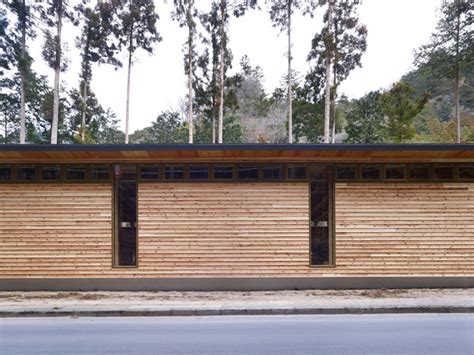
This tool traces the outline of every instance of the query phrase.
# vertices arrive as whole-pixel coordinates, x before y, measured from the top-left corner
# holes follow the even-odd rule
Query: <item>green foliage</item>
[[[116,19],[115,25],[113,30],[118,42],[119,49],[125,48],[128,52],[132,54],[138,49],[142,49],[149,53],[152,53],[154,44],[162,39],[156,27],[159,17],[155,10],[154,0],[118,0],[114,2],[114,8]]]
[[[395,143],[401,143],[409,141],[415,137],[416,131],[413,125],[413,120],[422,110],[428,99],[428,94],[423,94],[417,98],[413,98],[415,91],[408,83],[399,82],[394,84],[390,90],[382,95],[381,100],[382,109],[387,118],[388,138],[391,141]]]
[[[63,138],[63,142],[72,143],[96,143],[100,144],[113,142],[120,143],[118,129],[118,121],[114,113],[109,109],[105,109],[101,106],[93,92],[88,92],[85,116],[86,122],[85,141],[81,142],[81,122],[83,109],[81,92],[73,88],[69,93],[69,97],[66,109],[66,123],[68,135]]]
[[[151,126],[133,133],[130,138],[131,141],[137,143],[185,143],[187,140],[187,132],[184,128],[183,123],[178,112],[166,112],[160,113]]]
[[[382,95],[378,92],[371,92],[361,98],[352,101],[346,114],[347,126],[344,128],[347,134],[346,143],[359,143],[363,144],[374,143],[383,143],[387,134],[384,119],[381,100]]]
[[[328,55],[332,58],[334,66],[334,91],[336,91],[339,83],[346,79],[350,72],[357,67],[361,65],[361,59],[367,48],[367,28],[359,22],[357,11],[360,1],[356,0],[352,1],[345,1],[335,2],[333,6],[333,25],[331,29],[328,28],[328,11],[324,16],[324,26],[320,33],[317,33],[312,40],[311,47],[307,60],[312,64],[312,68],[308,75],[307,81],[310,81],[315,86],[315,91],[321,94],[323,93],[326,80],[325,75],[326,63],[326,59]]]

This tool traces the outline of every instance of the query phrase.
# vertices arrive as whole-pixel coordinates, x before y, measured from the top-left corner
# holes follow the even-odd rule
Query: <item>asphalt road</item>
[[[411,315],[377,315],[285,316],[227,316],[205,317],[169,317],[77,318],[0,318],[0,354],[7,354],[204,354],[401,354],[467,354],[474,355],[474,314],[415,314]]]

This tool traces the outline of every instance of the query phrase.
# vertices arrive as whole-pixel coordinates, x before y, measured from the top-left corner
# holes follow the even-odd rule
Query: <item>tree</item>
[[[86,117],[88,110],[88,98],[92,76],[92,63],[108,63],[117,66],[121,66],[120,61],[115,57],[117,53],[118,49],[111,41],[111,37],[113,33],[112,23],[113,8],[111,4],[107,2],[98,2],[94,8],[88,7],[84,1],[76,7],[77,13],[79,14],[82,25],[81,32],[77,39],[77,48],[81,50],[80,92],[82,97],[81,120],[80,132],[81,142],[85,143],[86,135]]]
[[[215,84],[215,78],[218,77],[218,85],[213,85],[218,88],[218,93],[217,97],[213,99],[218,108],[218,126],[217,139],[218,143],[223,143],[224,99],[225,73],[228,67],[229,59],[231,64],[231,56],[228,48],[228,40],[227,29],[230,17],[232,14],[236,17],[240,17],[244,15],[248,9],[257,7],[257,0],[242,0],[238,1],[224,0],[212,1],[210,13],[201,15],[201,21],[204,27],[210,35],[210,40],[205,41],[211,44],[213,65],[212,80]],[[207,59],[203,59],[204,62],[209,61],[209,54],[204,54]],[[213,142],[215,142],[215,134],[213,134]],[[214,71],[218,67],[218,74]]]
[[[154,44],[161,41],[161,37],[157,29],[156,24],[159,18],[158,14],[155,12],[155,8],[153,0],[117,0],[115,7],[117,22],[114,27],[114,31],[120,49],[125,48],[128,53],[128,63],[127,86],[126,105],[125,128],[125,143],[128,144],[129,140],[129,120],[131,71],[133,60],[133,56],[137,49],[142,49],[149,53],[152,53]]]
[[[271,0],[270,15],[274,27],[279,27],[282,32],[286,30],[287,34],[287,58],[288,62],[287,73],[287,111],[288,127],[288,142],[293,144],[292,100],[293,96],[292,91],[293,82],[292,84],[292,54],[291,55],[292,43],[291,37],[292,31],[292,16],[295,9],[299,9],[302,4],[302,0]]]
[[[309,75],[315,78],[309,79],[318,85],[318,91],[323,91],[323,85],[325,89],[324,99],[325,103],[324,118],[324,142],[328,143],[331,135],[334,143],[336,122],[335,117],[335,105],[337,98],[337,89],[340,83],[347,78],[350,72],[358,66],[361,66],[361,58],[367,47],[367,30],[365,26],[359,23],[357,9],[360,4],[361,0],[349,0],[345,1],[325,0],[327,8],[324,18],[324,25],[322,31],[314,36],[312,43],[312,48],[308,56],[308,61],[315,61],[314,66]],[[332,123],[332,136],[330,133],[330,123]]]
[[[0,76],[5,76],[5,71],[10,69],[11,65],[14,61],[13,39],[11,36],[11,26],[8,20],[7,15],[7,7],[3,8],[3,6],[0,10]],[[0,3],[1,6],[4,3]]]
[[[45,7],[42,11],[42,18],[50,28],[54,27],[56,30],[56,34],[54,37],[49,30],[45,30],[45,43],[43,49],[43,57],[48,64],[54,71],[54,78],[53,101],[51,127],[51,144],[57,144],[58,138],[58,128],[60,105],[60,72],[66,69],[62,53],[62,34],[63,20],[68,19],[74,23],[74,13],[68,9],[68,2],[65,0],[45,0]]]
[[[456,142],[461,143],[460,91],[463,80],[461,76],[462,68],[468,66],[472,68],[474,64],[474,2],[467,0],[444,0],[441,6],[440,17],[436,31],[432,36],[430,43],[423,46],[418,50],[415,61],[418,66],[424,65],[429,66],[435,75],[440,76],[447,77],[453,81],[454,103],[454,113],[456,124]]]
[[[31,70],[32,59],[29,55],[27,48],[27,37],[34,38],[36,34],[33,28],[36,24],[34,20],[34,14],[39,8],[38,4],[34,6],[27,5],[25,0],[13,0],[8,3],[8,5],[11,11],[17,18],[16,25],[12,34],[11,32],[13,48],[17,69],[20,75],[20,122],[19,140],[21,144],[25,144],[26,134],[26,81]]]
[[[401,143],[408,141],[414,137],[416,132],[413,126],[413,120],[423,109],[428,99],[429,95],[426,93],[417,98],[413,98],[414,90],[408,83],[399,82],[394,84],[390,90],[382,95],[381,100],[382,108],[387,120],[388,136],[394,143]]]
[[[195,60],[196,53],[194,41],[196,33],[196,23],[194,19],[197,15],[197,11],[194,7],[194,0],[174,0],[175,9],[173,15],[173,16],[179,23],[180,27],[186,26],[188,30],[188,36],[185,44],[187,48],[184,58],[185,68],[185,73],[188,77],[188,106],[187,110],[188,130],[188,142],[193,144],[193,80]]]
[[[346,115],[347,124],[345,128],[347,134],[346,143],[358,143],[362,144],[375,143],[381,143],[385,141],[386,130],[381,102],[381,93],[377,92],[371,92],[361,98],[351,102],[350,107]]]

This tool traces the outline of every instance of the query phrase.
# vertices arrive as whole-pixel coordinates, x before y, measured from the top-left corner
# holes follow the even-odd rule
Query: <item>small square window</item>
[[[110,174],[108,166],[94,166],[92,167],[91,168],[91,180],[99,181],[104,180],[109,180],[110,178]]]
[[[356,165],[338,165],[336,168],[336,176],[337,180],[355,180],[357,177],[357,169]]]
[[[405,180],[406,176],[405,175],[405,165],[387,165],[385,168],[385,175],[386,179],[391,180]]]
[[[256,165],[240,165],[238,168],[238,173],[239,179],[244,180],[254,180],[258,179],[258,166]]]
[[[184,166],[178,165],[174,166],[170,165],[166,166],[165,167],[165,179],[170,180],[179,180],[184,179]]]
[[[11,168],[7,166],[0,166],[0,181],[7,181],[11,180]]]
[[[209,168],[206,164],[202,166],[190,166],[189,169],[189,178],[193,180],[208,180],[209,178]]]
[[[296,166],[288,166],[288,179],[293,180],[299,180],[306,179],[307,177],[307,167],[305,166],[298,166],[294,165]]]
[[[282,166],[280,165],[264,165],[262,169],[263,177],[264,180],[281,180],[282,178]]]
[[[233,179],[233,170],[234,170],[232,165],[222,165],[220,166],[218,165],[213,167],[213,178],[217,180],[228,180]]]
[[[411,180],[429,180],[430,178],[430,167],[431,166],[427,165],[422,164],[424,165],[410,165],[409,168],[409,174],[408,178]]]
[[[36,170],[35,166],[23,166],[21,167],[17,167],[16,176],[17,180],[22,181],[27,181],[36,180]]]
[[[452,166],[435,166],[433,170],[433,178],[436,180],[452,180],[454,177],[454,170]]]
[[[44,180],[50,181],[55,180],[60,180],[61,176],[60,171],[61,173],[61,170],[59,166],[43,166],[41,170],[41,179]]]
[[[65,170],[65,179],[68,180],[72,180],[81,181],[86,179],[86,168],[83,166],[67,166]]]
[[[377,165],[362,165],[360,169],[360,176],[362,180],[380,180],[382,176],[381,171],[381,167]]]
[[[474,180],[474,165],[472,166],[460,166],[459,169],[459,178],[462,179],[470,180]]]
[[[160,170],[158,165],[154,165],[152,166],[141,166],[140,169],[140,179],[145,180],[158,180],[160,177]]]

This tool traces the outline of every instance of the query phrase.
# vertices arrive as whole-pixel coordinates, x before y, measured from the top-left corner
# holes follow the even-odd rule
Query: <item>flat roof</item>
[[[364,162],[474,162],[474,144],[135,144],[93,145],[70,144],[66,145],[7,144],[0,146],[0,163],[94,163],[115,162],[119,163],[132,162],[140,163],[180,161],[184,162],[201,161],[215,162],[219,161],[298,162],[337,162],[341,163]]]

